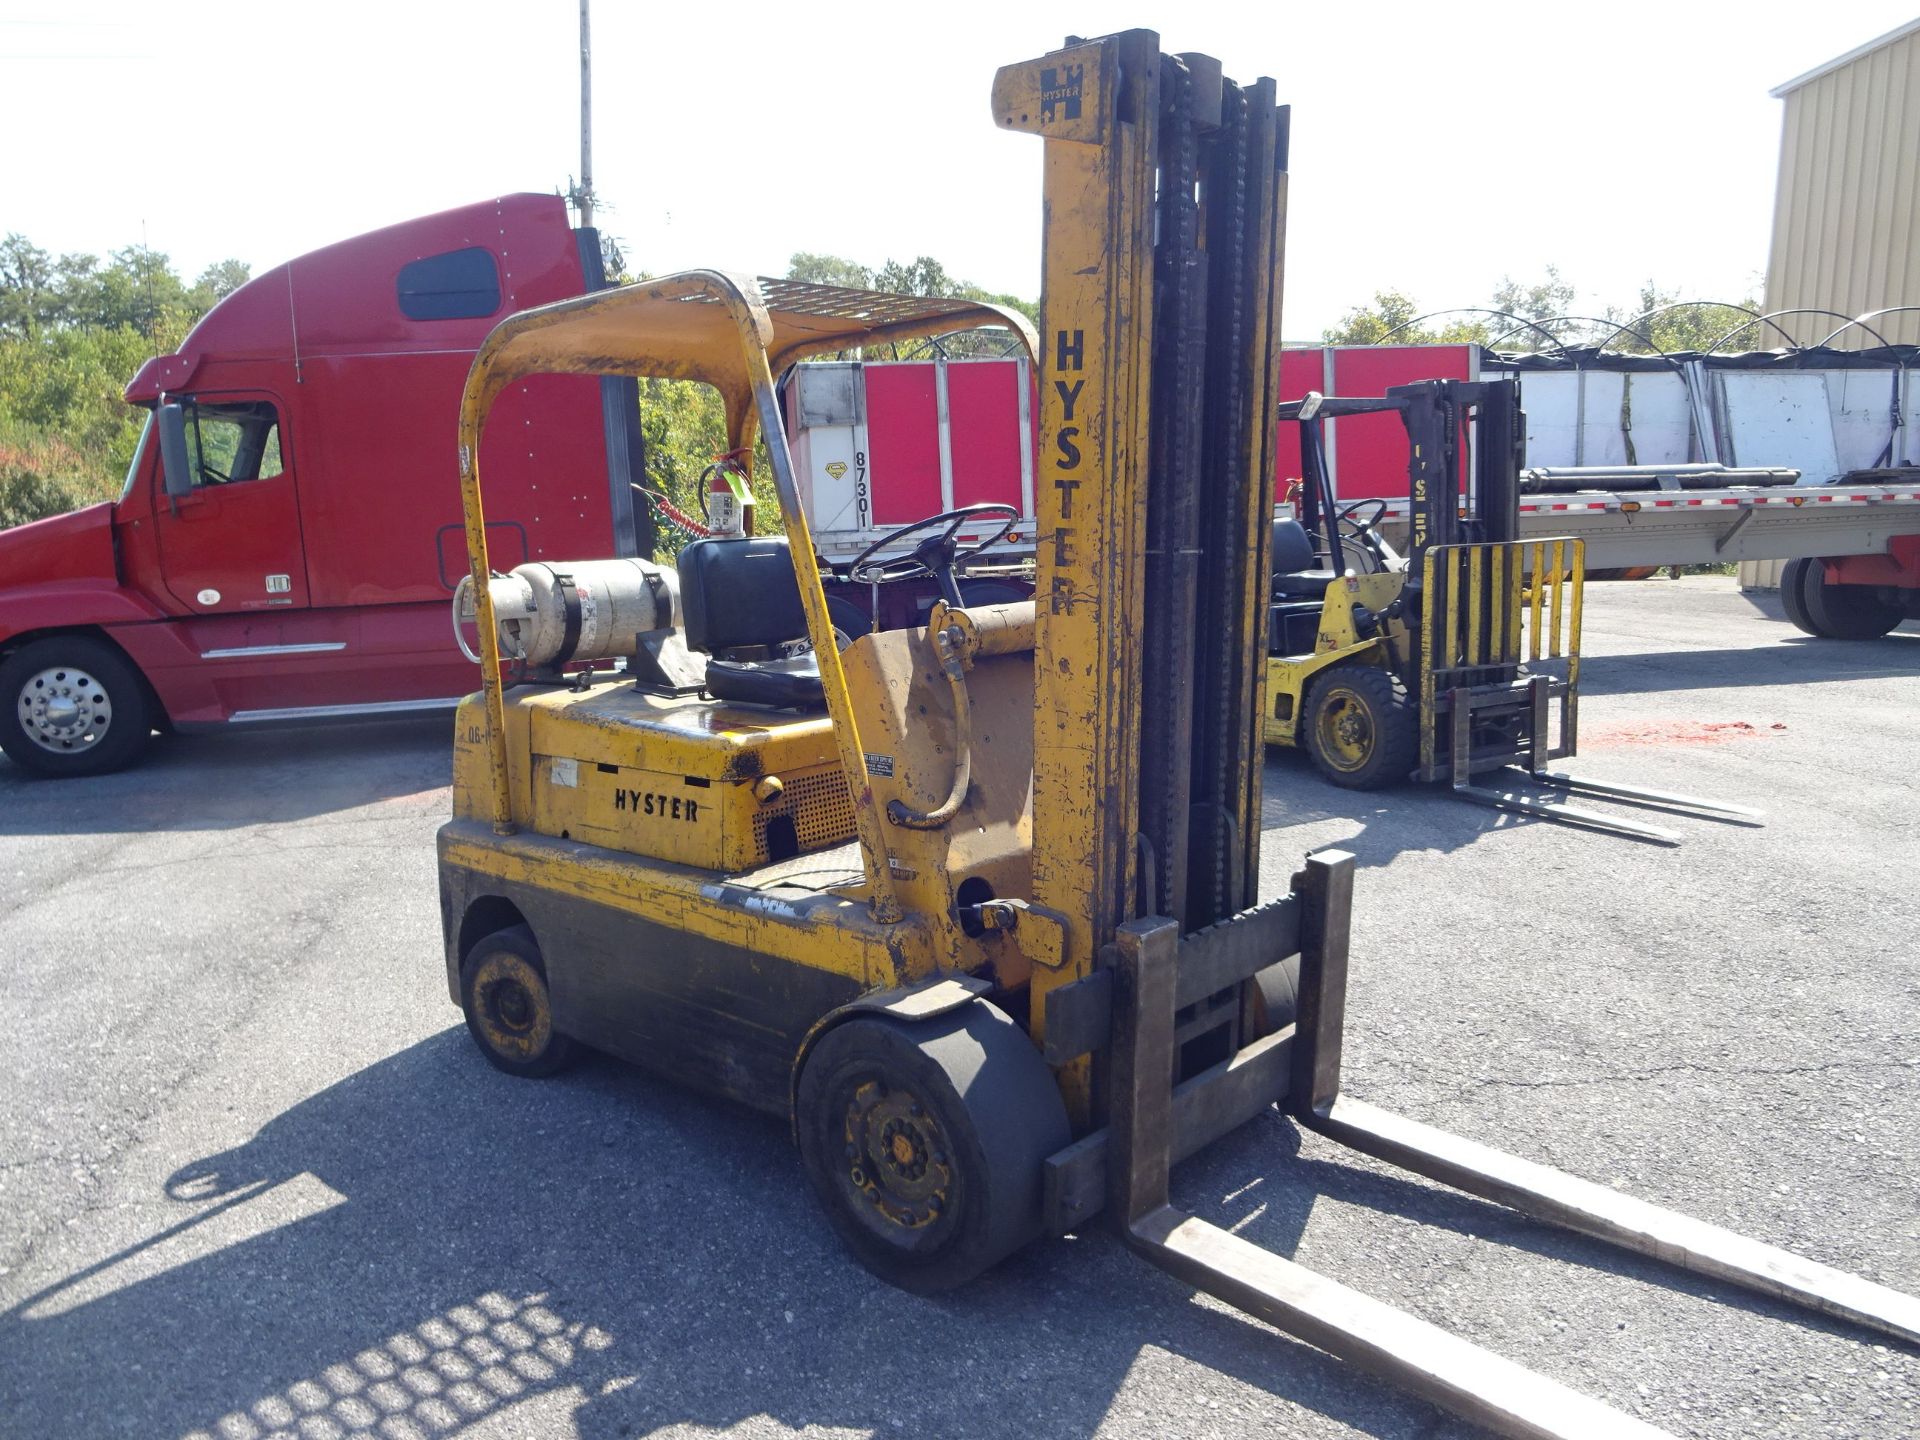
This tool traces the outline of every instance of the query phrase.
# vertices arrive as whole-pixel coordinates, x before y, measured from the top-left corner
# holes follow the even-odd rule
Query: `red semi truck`
[[[119,499],[0,533],[0,747],[22,768],[48,776],[97,773],[132,761],[155,731],[336,720],[451,707],[476,681],[455,640],[449,601],[467,565],[458,490],[454,419],[472,355],[499,318],[603,284],[597,234],[571,228],[561,199],[522,193],[410,221],[307,254],[253,278],[203,318],[176,354],[150,360],[126,389],[126,400],[151,412]],[[819,505],[845,481],[860,503],[819,530],[823,551],[835,563],[927,510],[1016,496],[1023,521],[990,560],[1031,551],[1031,381],[1022,360],[905,364],[870,396],[858,367],[828,367],[808,386],[788,385],[790,423],[806,408],[819,429]],[[652,552],[653,526],[633,487],[643,480],[635,382],[551,375],[523,382],[494,409],[485,437],[490,545],[496,565]],[[882,594],[883,624],[907,623],[933,594],[895,585]],[[866,627],[871,591],[835,585],[836,616],[847,629]],[[902,496],[871,490],[873,465],[898,474]],[[844,437],[858,439],[858,456],[826,453]],[[956,414],[966,443],[949,443]]]

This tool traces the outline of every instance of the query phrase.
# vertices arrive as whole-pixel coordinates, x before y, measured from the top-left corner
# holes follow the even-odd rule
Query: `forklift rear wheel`
[[[1374,789],[1406,779],[1414,768],[1418,738],[1415,711],[1404,686],[1391,671],[1367,665],[1345,664],[1322,673],[1311,682],[1307,693],[1303,728],[1308,754],[1325,777],[1345,788]]]
[[[1816,559],[1807,562],[1800,599],[1813,633],[1821,638],[1859,640],[1881,638],[1900,624],[1904,617],[1902,609],[1889,604],[1867,586],[1827,583],[1823,564]]]
[[[577,1059],[577,1044],[555,1029],[541,954],[530,930],[523,925],[498,930],[477,942],[461,965],[461,1003],[469,1031],[487,1061],[506,1073],[527,1079],[553,1075]]]
[[[859,1015],[826,1032],[804,1062],[797,1094],[797,1135],[810,1182],[838,1237],[868,1269],[891,1284],[922,1295],[951,1289],[978,1275],[1041,1233],[1042,1162],[1072,1138],[1056,1082],[1032,1043],[1004,1012],[978,999],[946,1014],[912,1025],[878,1014]]]
[[[85,634],[52,636],[24,645],[0,663],[0,747],[21,768],[46,777],[74,777],[98,774],[124,767],[142,752],[151,738],[152,720],[145,685],[138,671],[115,646]]]

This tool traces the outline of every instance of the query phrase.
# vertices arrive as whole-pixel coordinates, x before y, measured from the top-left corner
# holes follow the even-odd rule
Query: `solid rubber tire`
[[[939,1293],[965,1283],[1038,1236],[1042,1227],[1043,1160],[1068,1144],[1072,1134],[1056,1082],[1035,1046],[1002,1010],[976,998],[961,1008],[911,1024],[879,1012],[859,1013],[825,1032],[804,1060],[796,1101],[796,1130],[808,1178],[839,1239],[868,1270],[892,1285],[919,1294]],[[848,1167],[844,1101],[870,1071],[927,1106],[957,1161],[953,1200],[939,1219],[920,1233],[900,1229],[898,1241],[886,1240],[860,1212],[841,1173]]]
[[[578,1060],[579,1044],[552,1027],[551,999],[547,989],[543,957],[530,929],[523,924],[493,932],[476,942],[463,959],[461,970],[461,1003],[470,1036],[489,1063],[505,1073],[521,1078],[544,1078],[558,1073]],[[537,1006],[545,1011],[547,1035],[536,1052],[522,1057],[502,1052],[488,1037],[475,990],[483,967],[497,957],[523,962],[511,967],[515,977],[531,992]]]
[[[1417,713],[1404,685],[1393,672],[1375,666],[1346,663],[1322,671],[1309,682],[1296,734],[1321,776],[1345,789],[1372,790],[1405,781],[1414,769],[1418,747]],[[1318,721],[1321,705],[1338,688],[1346,688],[1362,698],[1372,715],[1375,746],[1358,770],[1344,770],[1335,765],[1319,750]]]
[[[79,777],[106,773],[124,767],[139,757],[151,740],[153,717],[144,680],[136,668],[115,645],[87,634],[49,636],[22,646],[0,661],[0,747],[19,768],[46,778]],[[104,737],[88,749],[71,754],[55,754],[29,738],[17,715],[21,688],[34,674],[64,666],[86,671],[104,687],[111,705],[110,723]]]
[[[1300,956],[1295,955],[1282,962],[1266,967],[1255,974],[1256,1000],[1254,1039],[1263,1038],[1294,1022],[1297,1015]]]

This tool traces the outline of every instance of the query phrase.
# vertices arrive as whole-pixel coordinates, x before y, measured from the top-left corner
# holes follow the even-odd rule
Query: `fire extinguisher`
[[[717,537],[738,537],[751,534],[754,500],[736,451],[719,457],[702,475],[707,483],[706,505],[708,525],[711,534]]]

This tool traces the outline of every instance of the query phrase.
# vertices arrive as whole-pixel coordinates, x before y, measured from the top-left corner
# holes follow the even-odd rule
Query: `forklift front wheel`
[[[1316,677],[1308,688],[1303,727],[1306,747],[1313,762],[1326,778],[1345,788],[1370,790],[1405,780],[1415,767],[1418,738],[1415,709],[1402,682],[1391,671],[1373,666],[1347,663],[1328,670]]]
[[[857,1015],[825,1033],[805,1061],[798,1087],[796,1129],[810,1182],[837,1235],[861,1263],[885,1281],[915,1293],[932,1294],[964,1284],[1040,1234],[1043,1161],[1072,1138],[1057,1085],[1033,1044],[1005,1013],[978,999],[947,1014],[910,1025],[879,1014]]]
[[[522,925],[496,931],[476,943],[463,963],[461,973],[462,1008],[470,1034],[487,1060],[501,1071],[527,1079],[555,1075],[578,1057],[575,1042],[555,1029],[542,958],[530,929]]]

